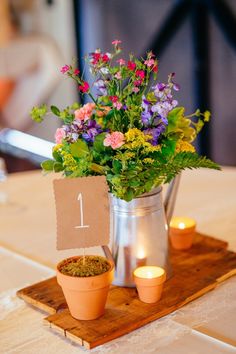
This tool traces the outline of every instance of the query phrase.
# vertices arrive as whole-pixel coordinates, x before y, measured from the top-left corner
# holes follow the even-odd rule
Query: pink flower
[[[119,44],[123,42],[120,40],[113,40],[112,43],[113,45],[117,46]]]
[[[92,59],[92,64],[95,65],[98,63],[101,58],[101,53],[99,52],[95,52],[91,54],[93,55],[92,56],[93,60]]]
[[[145,72],[142,70],[137,70],[135,73],[135,75],[141,78],[142,79],[146,78],[145,77]]]
[[[135,87],[131,90],[135,93],[137,93],[141,90],[137,87]]]
[[[142,84],[142,80],[135,80],[134,83],[135,86],[140,86]]]
[[[120,110],[122,107],[122,103],[120,102],[114,102],[113,105],[113,107],[117,109],[118,110]]]
[[[79,69],[75,69],[74,71],[74,75],[79,75],[80,71]]]
[[[157,73],[158,71],[158,64],[154,65],[152,71],[153,69],[153,72]]]
[[[57,128],[55,135],[55,138],[56,144],[61,144],[63,139],[64,139],[65,135],[65,130],[64,132],[63,128]]]
[[[68,65],[64,65],[60,70],[60,72],[64,74],[70,70],[70,66]]]
[[[89,87],[90,87],[88,83],[89,82],[84,81],[79,87],[79,90],[84,93],[88,92],[89,91]]]
[[[130,61],[128,61],[128,63],[127,68],[132,71],[134,71],[136,67],[136,64],[134,62]]]
[[[124,137],[123,133],[119,132],[114,132],[110,134],[107,134],[103,142],[104,146],[111,146],[113,150],[114,149],[120,148],[124,143]]]
[[[114,103],[118,101],[118,96],[109,96],[109,99],[112,100],[110,101]]]
[[[153,59],[147,59],[149,60],[145,60],[144,64],[145,64],[149,67],[153,66],[155,64],[155,60]]]
[[[117,62],[118,63],[120,63],[118,64],[122,66],[126,64],[125,60],[121,58],[122,59],[118,59]]]
[[[82,107],[78,109],[74,112],[75,118],[76,119],[81,121],[85,121],[89,119],[91,116],[95,107],[95,103],[87,103]]]
[[[109,62],[110,59],[108,53],[104,54],[102,56],[102,61],[105,63]]]
[[[118,71],[115,75],[115,76],[118,80],[122,79],[122,76],[120,71]]]

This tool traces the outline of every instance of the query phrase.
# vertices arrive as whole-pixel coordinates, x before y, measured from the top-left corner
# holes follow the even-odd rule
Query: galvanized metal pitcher
[[[170,276],[171,270],[169,261],[168,242],[168,220],[166,220],[166,212],[169,219],[173,210],[173,205],[176,195],[178,180],[168,188],[166,209],[162,200],[162,187],[154,189],[149,193],[141,195],[129,202],[120,199],[110,194],[111,229],[112,254],[115,264],[115,279],[113,284],[121,286],[134,287],[133,277],[132,273],[135,268],[145,265],[155,265],[163,267],[166,271],[168,276]]]

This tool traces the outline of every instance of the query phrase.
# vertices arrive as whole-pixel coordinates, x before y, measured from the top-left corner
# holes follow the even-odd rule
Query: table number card
[[[81,248],[106,245],[109,243],[110,220],[108,194],[108,187],[104,176],[96,176],[92,177],[71,178],[57,179],[53,181],[56,206],[57,226],[57,249],[60,250],[76,248]]]

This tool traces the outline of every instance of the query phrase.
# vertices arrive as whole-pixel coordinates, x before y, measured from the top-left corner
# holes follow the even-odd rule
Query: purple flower
[[[83,139],[87,142],[93,142],[95,137],[98,133],[96,129],[94,128],[93,128],[89,130],[88,131],[87,133],[83,133],[82,135]]]
[[[162,91],[166,88],[166,84],[162,83],[158,83],[157,86],[158,90],[161,91]]]
[[[162,121],[164,125],[168,125],[168,121],[167,118],[163,117],[162,116],[161,121]]]
[[[85,127],[84,132],[82,134],[83,139],[87,142],[94,142],[95,137],[102,132],[102,129],[100,125],[95,122],[97,121],[93,120],[87,120],[86,123],[87,127]]]
[[[144,126],[149,126],[151,123],[153,115],[153,113],[151,109],[152,107],[151,102],[148,101],[144,95],[142,98],[142,107],[144,110],[141,114],[141,119]]]
[[[107,94],[107,89],[105,83],[105,81],[101,79],[97,80],[94,84],[97,88],[98,92],[98,95],[107,96],[108,92]]]
[[[148,126],[150,123],[152,116],[153,115],[149,112],[145,112],[145,111],[141,113],[141,119],[144,126]]]
[[[142,108],[146,109],[144,110],[147,111],[148,110],[151,104],[146,98],[145,96],[142,96]]]
[[[180,89],[180,85],[176,83],[174,83],[173,88],[175,91],[179,91]]]
[[[100,125],[95,122],[97,121],[90,119],[86,120],[88,121],[83,121],[75,120],[69,125],[64,125],[62,128],[64,129],[65,135],[64,139],[71,143],[76,142],[81,136],[88,142],[93,142],[96,135],[97,135],[102,132],[102,129]]]
[[[158,139],[163,132],[165,131],[166,127],[164,124],[160,124],[158,127],[154,128],[145,129],[143,132],[147,135],[151,135],[152,137],[152,141],[151,139],[150,143],[155,146],[158,144]]]

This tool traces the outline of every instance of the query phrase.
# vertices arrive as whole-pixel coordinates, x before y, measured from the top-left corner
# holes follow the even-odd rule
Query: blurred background
[[[212,113],[212,121],[204,130],[197,144],[199,152],[213,159],[223,165],[236,165],[235,83],[236,79],[235,57],[236,39],[235,17],[236,7],[236,0],[18,0],[0,0],[0,154],[5,160],[9,172],[38,168],[41,161],[49,157],[55,131],[59,124],[58,120],[52,117],[39,126],[30,120],[29,112],[32,107],[44,103],[57,105],[60,109],[80,99],[77,89],[72,82],[61,75],[60,68],[65,64],[70,64],[74,58],[78,58],[80,69],[84,69],[81,57],[99,47],[104,51],[110,51],[112,39],[120,39],[126,57],[130,51],[139,56],[144,55],[146,51],[152,49],[159,59],[160,74],[159,81],[166,81],[167,75],[172,72],[176,72],[176,81],[181,85],[181,90],[178,94],[179,105],[185,106],[188,114],[193,112],[198,106],[203,110],[209,109]]]

